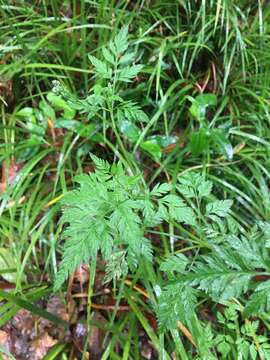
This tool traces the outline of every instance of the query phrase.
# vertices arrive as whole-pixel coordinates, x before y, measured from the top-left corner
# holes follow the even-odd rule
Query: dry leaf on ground
[[[30,348],[30,350],[31,360],[39,360],[43,358],[46,355],[50,348],[56,344],[57,340],[53,339],[48,333],[44,333],[39,337],[32,341]]]

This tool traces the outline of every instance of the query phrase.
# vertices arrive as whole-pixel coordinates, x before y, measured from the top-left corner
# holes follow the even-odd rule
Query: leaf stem
[[[92,297],[94,288],[94,284],[96,271],[96,264],[97,260],[96,257],[93,257],[91,262],[90,265],[90,275],[88,287],[87,309],[87,317],[86,321],[87,325],[87,333],[86,340],[84,346],[82,357],[83,360],[85,359],[86,360],[87,359],[86,354],[88,344],[91,333],[91,327],[90,323],[91,319],[91,313]]]

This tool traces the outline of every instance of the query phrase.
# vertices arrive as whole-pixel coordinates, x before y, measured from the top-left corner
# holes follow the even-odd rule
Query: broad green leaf
[[[77,157],[79,158],[88,154],[89,154],[91,147],[91,145],[89,144],[84,144],[78,148],[77,153]]]
[[[119,128],[122,134],[123,134],[132,142],[136,142],[138,139],[140,135],[140,129],[134,124],[131,121],[127,120],[121,120],[119,124]]]
[[[80,122],[77,127],[75,127],[77,134],[82,137],[88,138],[92,140],[93,139],[92,135],[96,132],[97,126],[94,124],[90,124],[86,125],[86,124]]]
[[[58,118],[55,122],[55,128],[62,128],[70,130],[75,130],[80,124],[80,122],[76,120],[69,120]]]
[[[173,144],[177,142],[177,138],[173,136],[167,136],[156,135],[152,136],[142,143],[141,143],[140,147],[148,152],[153,156],[156,161],[160,160],[162,156],[162,148],[164,148],[171,144]]]
[[[156,140],[154,139],[149,139],[151,140],[147,140],[141,143],[140,146],[141,148],[149,153],[153,156],[156,161],[158,161],[160,160],[162,155],[162,151],[160,146]]]
[[[188,97],[188,98],[192,103],[191,108],[190,106],[189,110],[192,116],[196,119],[201,122],[201,121],[205,120],[206,115],[206,111],[208,107],[217,105],[217,99],[216,95],[212,94],[203,94],[196,96],[196,99],[192,98]]]
[[[30,107],[27,107],[23,108],[16,112],[16,116],[19,116],[27,118],[32,116],[34,112],[34,109]]]
[[[209,150],[210,138],[210,131],[206,128],[203,127],[197,131],[193,132],[192,133],[190,137],[190,145],[192,153],[196,156],[208,151]]]
[[[28,129],[32,136],[31,137],[35,140],[40,141],[41,139],[45,134],[45,127],[41,125],[34,122],[28,121],[26,125],[27,129]]]
[[[58,110],[63,110],[63,115],[65,118],[70,120],[74,118],[75,114],[76,113],[74,109],[70,107],[64,99],[60,96],[53,94],[55,93],[50,92],[47,96],[48,101]]]
[[[155,139],[159,145],[163,148],[165,148],[169,146],[169,145],[176,144],[178,139],[178,137],[174,136],[159,135],[155,135],[151,137],[151,139]]]
[[[47,120],[49,119],[53,121],[55,120],[55,112],[53,108],[45,101],[40,101],[39,106],[39,107],[47,119]]]
[[[224,155],[230,160],[233,158],[233,148],[230,142],[225,135],[222,130],[218,129],[215,129],[211,131],[211,143],[217,148],[220,153]]]

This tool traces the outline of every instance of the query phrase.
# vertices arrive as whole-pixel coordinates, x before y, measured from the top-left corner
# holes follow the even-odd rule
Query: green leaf
[[[181,207],[180,205],[176,207],[170,206],[169,209],[169,213],[171,217],[177,221],[182,222],[189,225],[196,225],[196,216],[192,208],[188,207],[187,206],[183,204]]]
[[[270,246],[270,224],[269,220],[268,222],[263,221],[260,221],[259,220],[258,225],[263,232],[264,237],[265,241],[265,245],[268,249]]]
[[[80,158],[88,154],[89,154],[91,148],[90,144],[83,144],[83,145],[79,147],[77,151],[77,155],[75,155],[79,158]]]
[[[250,355],[252,360],[256,360],[257,358],[257,351],[255,346],[252,342],[252,345],[251,343],[249,349]]]
[[[233,158],[233,148],[230,142],[227,138],[222,130],[218,129],[215,129],[211,131],[211,141],[213,145],[217,147],[218,151],[225,156],[230,160]]]
[[[58,358],[58,356],[59,356],[65,352],[65,348],[67,347],[67,344],[63,344],[59,342],[51,348],[50,349],[46,355],[44,356],[42,360],[54,360]]]
[[[25,107],[16,112],[16,116],[19,116],[27,118],[32,116],[34,112],[34,109],[30,107]]]
[[[159,144],[161,148],[165,148],[169,146],[169,145],[176,144],[178,139],[179,138],[175,136],[157,135],[153,135],[155,136],[151,136],[151,140],[152,139],[156,140],[158,144]]]
[[[242,359],[248,359],[249,357],[249,342],[247,341],[242,340],[238,345],[237,347],[239,355],[240,355],[244,358]]]
[[[166,272],[180,272],[180,273],[184,271],[188,263],[188,260],[186,256],[180,253],[180,254],[173,255],[171,256],[163,262],[160,266],[160,270]]]
[[[43,136],[45,135],[45,128],[43,125],[39,124],[35,123],[37,122],[28,121],[26,125],[26,126],[28,130],[31,134],[31,138],[35,141],[41,141]]]
[[[119,62],[120,65],[126,65],[130,63],[131,61],[135,59],[135,57],[136,53],[134,52],[128,52],[126,53],[122,56],[120,57]]]
[[[143,66],[144,65],[135,65],[131,66],[127,66],[119,70],[117,74],[117,79],[120,81],[127,82],[131,82],[132,79],[137,76],[138,73],[142,70]]]
[[[95,70],[100,77],[104,79],[111,79],[112,77],[112,69],[105,63],[101,61],[95,57],[89,54],[88,57],[90,61],[95,68]]]
[[[212,184],[210,181],[206,181],[202,175],[197,173],[192,172],[188,172],[178,178],[179,186],[178,184],[177,189],[184,197],[189,198],[195,198],[199,197],[200,198],[209,196],[211,192],[212,188]]]
[[[4,248],[0,248],[0,273],[3,278],[7,281],[11,283],[16,283],[16,272],[14,272],[14,269],[16,269],[16,262],[14,258],[14,255],[8,249]]]
[[[124,120],[128,120],[134,122],[145,122],[149,121],[147,116],[135,103],[131,102],[123,102],[118,106],[117,113],[117,117],[120,122]]]
[[[74,130],[78,128],[80,126],[80,122],[76,120],[69,120],[58,118],[55,122],[55,128],[62,128],[70,130]]]
[[[128,26],[124,26],[118,33],[115,38],[114,41],[114,46],[113,50],[114,50],[116,55],[118,55],[126,51],[126,50],[128,46]]]
[[[201,184],[198,187],[198,194],[199,198],[201,198],[209,196],[211,194],[212,188],[213,185],[211,181],[208,181],[202,180]]]
[[[49,119],[53,121],[55,120],[55,112],[53,108],[45,101],[40,101],[39,106],[39,107],[47,119]]]
[[[55,93],[50,92],[47,96],[48,101],[57,109],[63,110],[63,115],[66,119],[71,120],[73,119],[76,113],[74,109],[70,107],[64,99],[60,96],[53,94]]]
[[[95,124],[89,124],[87,125],[83,123],[79,122],[78,126],[75,127],[75,129],[78,135],[82,137],[88,138],[92,140],[93,140],[93,135],[96,131],[97,127]]]
[[[150,240],[144,236],[145,227],[148,220],[146,214],[146,205],[149,201],[142,201],[143,195],[142,191],[138,185],[139,176],[127,176],[121,164],[115,164],[111,166],[108,162],[101,159],[92,154],[91,156],[96,170],[88,175],[84,174],[79,175],[74,179],[80,184],[79,188],[67,193],[62,200],[63,212],[61,222],[66,225],[62,236],[65,241],[63,249],[63,258],[58,272],[55,279],[54,288],[58,290],[71,273],[82,263],[86,263],[96,257],[99,250],[104,260],[108,261],[108,268],[115,272],[121,258],[123,271],[127,263],[128,268],[134,269],[142,257],[152,262],[152,246]],[[116,274],[106,274],[112,279]],[[156,211],[152,210],[152,218]]]
[[[269,237],[270,239],[270,222],[259,221],[258,224],[259,226],[262,230],[264,234],[267,238]]]
[[[231,345],[224,340],[220,342],[217,347],[218,351],[225,357],[228,355],[231,350]]]
[[[213,215],[213,214],[219,216],[219,217],[223,217],[227,216],[228,212],[229,212],[233,202],[232,200],[220,200],[209,203],[208,203],[206,207],[206,216]]]
[[[191,108],[190,106],[189,110],[192,116],[196,119],[201,122],[201,121],[205,120],[206,115],[206,111],[208,107],[215,106],[217,105],[217,99],[216,95],[212,94],[200,94],[202,95],[198,95],[195,99],[193,98],[188,97],[188,98],[192,103]]]
[[[193,210],[189,207],[185,205],[185,204],[178,196],[170,194],[171,195],[167,195],[161,199],[160,198],[160,202],[167,205],[170,218],[180,222],[183,222],[190,225],[196,225],[196,216]]]
[[[235,268],[231,269],[225,265],[225,263],[219,258],[213,256],[211,257],[205,257],[205,263],[197,263],[194,269],[194,274],[189,274],[183,277],[183,281],[188,284],[194,286],[210,295],[215,302],[223,302],[239,296],[248,291],[251,278],[257,273],[254,271],[238,271],[238,265],[235,263]]]
[[[119,280],[122,276],[126,276],[128,271],[128,265],[126,261],[126,251],[117,251],[110,256],[106,265],[106,274],[104,279],[104,283],[110,282],[112,279]]]
[[[247,317],[259,315],[263,313],[264,312],[269,312],[270,308],[270,280],[263,282],[257,286],[254,292],[250,297],[245,307],[243,314],[244,317]]]
[[[153,156],[156,161],[159,162],[162,156],[162,153],[160,145],[158,145],[157,141],[154,139],[149,139],[151,140],[147,140],[141,143],[140,146],[142,149],[146,151]]]
[[[114,65],[115,63],[115,59],[113,55],[106,47],[102,47],[102,53],[106,61],[107,61],[111,64]]]
[[[195,310],[196,298],[194,289],[188,286],[183,286],[179,285],[169,285],[165,287],[158,299],[158,305],[156,309],[160,331],[163,332],[167,330],[176,329],[177,327],[177,321],[181,321],[185,323],[193,316]]]
[[[154,196],[161,196],[171,191],[172,187],[172,185],[168,183],[159,184],[159,183],[154,186],[154,187],[151,191],[151,195]]]
[[[91,158],[94,163],[96,167],[96,169],[105,174],[109,174],[110,172],[110,164],[106,161],[100,158],[99,158],[93,154],[91,154]],[[83,185],[83,181],[81,184]]]
[[[247,238],[238,238],[235,236],[228,236],[223,244],[215,245],[212,246],[212,252],[206,255],[201,255],[193,264],[191,271],[180,276],[176,282],[179,285],[184,285],[191,286],[206,292],[215,302],[223,302],[234,298],[238,298],[249,291],[252,286],[252,280],[258,273],[259,268],[262,273],[262,269],[268,270],[267,260],[268,256],[263,245],[257,245],[256,242],[248,240]],[[261,292],[261,297],[263,304],[258,301],[259,308],[270,302],[266,296],[269,292],[269,284],[263,283],[266,286],[262,285],[257,288],[258,292]],[[247,311],[249,314],[253,309],[254,305],[258,296],[254,295],[255,300],[251,302]]]
[[[123,134],[132,142],[136,142],[138,139],[140,135],[140,130],[136,125],[131,122],[127,120],[122,120],[118,125],[121,132]]]
[[[210,142],[210,132],[206,127],[205,129],[204,127],[194,133],[193,131],[190,137],[190,145],[192,153],[196,156],[208,151]]]

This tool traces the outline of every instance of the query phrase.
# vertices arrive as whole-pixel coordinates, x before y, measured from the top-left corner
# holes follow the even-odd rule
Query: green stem
[[[86,340],[84,346],[82,357],[83,360],[85,359],[86,360],[87,359],[86,354],[88,344],[91,333],[91,327],[90,323],[91,317],[91,310],[92,298],[93,294],[95,277],[96,269],[96,257],[94,257],[91,262],[90,267],[90,275],[88,288],[87,307],[87,320],[86,318],[87,325],[87,335]]]

